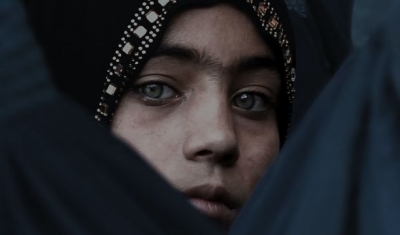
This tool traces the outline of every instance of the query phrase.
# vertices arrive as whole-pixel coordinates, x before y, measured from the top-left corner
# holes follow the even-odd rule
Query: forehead
[[[238,59],[256,55],[259,56],[268,56],[273,57],[273,53],[263,39],[261,38],[251,20],[243,13],[230,5],[224,4],[220,4],[211,7],[205,8],[192,9],[185,11],[174,17],[167,29],[162,42],[164,43],[184,46],[206,54],[217,60],[224,65],[228,65]]]

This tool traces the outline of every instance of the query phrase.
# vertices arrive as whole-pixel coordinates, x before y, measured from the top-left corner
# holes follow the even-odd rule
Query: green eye
[[[147,96],[154,99],[159,98],[162,96],[163,92],[163,86],[160,84],[146,84],[142,89],[142,93]]]
[[[243,93],[235,97],[234,101],[234,105],[239,108],[249,110],[247,109],[251,109],[254,106],[255,100],[254,96],[250,94]]]
[[[148,98],[155,99],[166,99],[175,97],[177,95],[175,91],[170,87],[164,84],[160,83],[147,83],[149,84],[145,84],[140,87],[139,88],[140,93],[146,97]]]
[[[253,92],[248,92],[246,93],[241,93],[237,95],[233,98],[233,105],[238,108],[241,109],[249,111],[263,111],[267,110],[268,106],[267,99],[264,95],[257,94]]]

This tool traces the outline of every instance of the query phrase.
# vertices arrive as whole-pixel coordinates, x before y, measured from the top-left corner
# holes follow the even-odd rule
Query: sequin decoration
[[[128,42],[129,43],[126,43],[122,50],[125,54],[129,55],[133,52],[134,48],[134,46]]]
[[[138,26],[134,31],[134,33],[138,38],[142,38],[147,32],[146,28],[143,27],[143,26]]]
[[[121,64],[117,64],[119,65],[114,66],[114,71],[117,76],[121,76],[121,75],[123,71],[123,66]]]
[[[110,107],[106,104],[102,103],[100,106],[100,113],[104,116],[108,116],[109,108]]]
[[[164,7],[171,1],[169,0],[158,0],[158,3],[163,7]]]
[[[114,95],[117,89],[117,87],[115,85],[111,84],[107,87],[106,92],[106,93],[110,95]]]
[[[258,8],[258,12],[262,18],[263,16],[264,18],[265,13],[266,15],[267,8],[267,4],[264,0],[264,2],[260,2]]]
[[[284,54],[284,58],[287,60],[290,55],[290,50],[288,49],[286,49]]]
[[[296,78],[296,72],[295,68],[292,68],[291,71],[291,81],[294,82],[295,82]]]
[[[275,30],[277,27],[279,23],[274,17],[271,17],[271,18],[268,23],[268,24],[271,28]]]
[[[151,11],[147,13],[146,16],[147,20],[151,23],[154,23],[158,18],[158,14],[156,12],[152,11]]]

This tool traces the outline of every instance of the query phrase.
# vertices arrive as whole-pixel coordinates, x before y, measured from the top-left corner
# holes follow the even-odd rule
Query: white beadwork
[[[122,50],[125,54],[130,55],[132,52],[134,48],[129,42],[127,43],[126,43]]]
[[[168,0],[158,0],[158,3],[163,7],[167,5],[170,1]]]
[[[146,16],[147,20],[151,23],[154,23],[158,18],[158,14],[156,12],[152,11],[148,12]]]
[[[142,38],[147,32],[147,31],[143,26],[139,26],[135,29],[134,33],[138,38]]]
[[[106,91],[106,93],[110,95],[114,95],[117,89],[114,85],[110,84],[107,88]]]

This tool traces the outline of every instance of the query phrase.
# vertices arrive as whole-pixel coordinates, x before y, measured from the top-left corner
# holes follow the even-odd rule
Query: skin
[[[229,5],[217,5],[207,8],[188,10],[176,16],[168,27],[159,49],[147,63],[129,92],[124,96],[114,117],[112,128],[114,133],[142,154],[147,161],[176,188],[182,192],[195,186],[202,185],[220,186],[226,189],[237,204],[236,212],[214,219],[225,226],[229,226],[252,192],[256,184],[279,151],[279,138],[275,108],[280,87],[280,78],[272,51],[259,35],[246,15]]]

